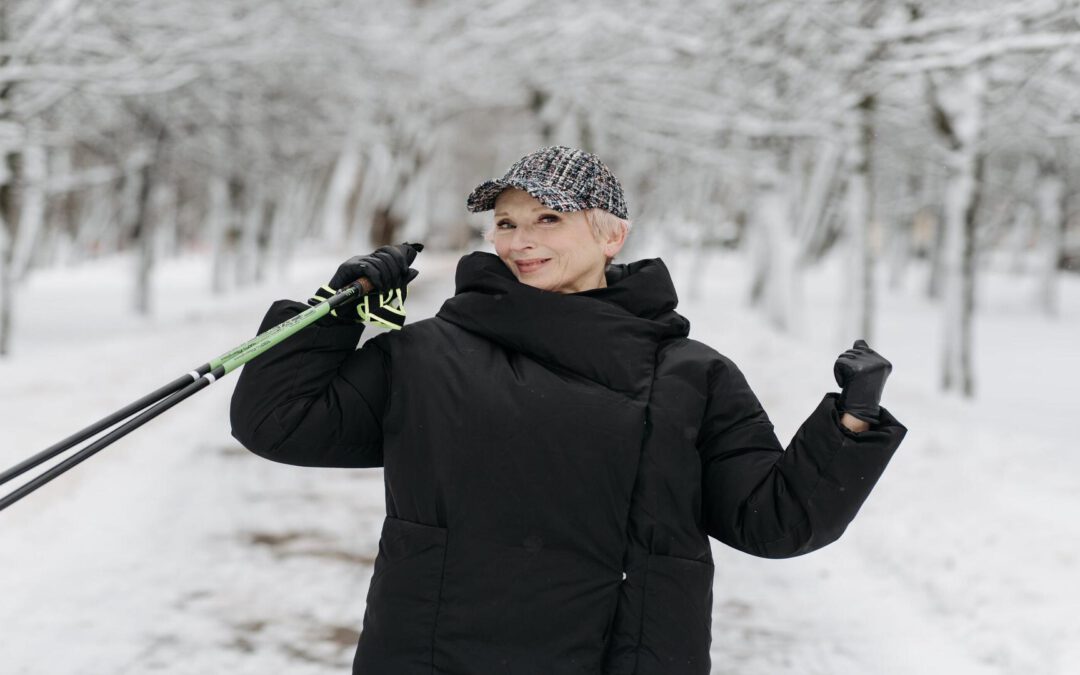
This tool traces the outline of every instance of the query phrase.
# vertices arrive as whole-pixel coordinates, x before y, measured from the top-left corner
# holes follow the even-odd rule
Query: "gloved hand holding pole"
[[[372,288],[361,297],[356,297],[330,312],[331,317],[340,323],[373,323],[392,329],[400,328],[405,320],[403,307],[408,285],[420,272],[409,267],[418,253],[424,248],[421,244],[407,244],[383,246],[366,256],[354,256],[340,265],[328,284],[319,288],[308,301],[312,306],[326,300],[340,288],[354,279],[363,278],[369,280]],[[371,292],[378,293],[377,302],[372,302]]]

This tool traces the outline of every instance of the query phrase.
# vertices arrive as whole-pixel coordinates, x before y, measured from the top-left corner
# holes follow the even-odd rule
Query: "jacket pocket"
[[[362,630],[352,671],[369,675],[389,673],[408,675],[423,673],[429,675],[433,670],[432,656],[433,640],[439,605],[447,535],[446,529],[407,521],[387,516],[384,521],[377,557],[367,596],[367,603]]]
[[[710,664],[713,564],[663,555],[649,555],[645,578],[642,629],[637,658],[636,675],[709,675]]]

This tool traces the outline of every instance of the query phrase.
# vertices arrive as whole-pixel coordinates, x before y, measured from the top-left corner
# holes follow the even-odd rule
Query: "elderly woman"
[[[785,449],[742,373],[730,359],[690,337],[668,270],[659,258],[612,265],[630,229],[622,191],[614,175],[592,154],[561,146],[542,149],[517,161],[503,178],[482,183],[467,200],[470,211],[495,210],[491,238],[496,253],[474,252],[459,260],[455,292],[435,316],[375,337],[356,349],[364,325],[347,315],[328,317],[245,367],[232,401],[233,435],[252,451],[271,460],[304,466],[384,467],[387,509],[353,670],[364,675],[570,675],[707,675],[710,667],[713,567],[708,536],[755,556],[779,558],[805,554],[835,541],[855,515],[907,431],[878,402],[891,365],[861,341],[838,358],[834,372],[843,392],[826,394]],[[402,244],[345,262],[328,285],[333,289],[366,275],[380,292],[403,286],[416,274],[409,267],[417,248]],[[307,305],[283,299],[271,307],[259,331],[301,312]]]

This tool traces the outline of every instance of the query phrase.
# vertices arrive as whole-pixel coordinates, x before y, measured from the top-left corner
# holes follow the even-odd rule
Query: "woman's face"
[[[525,191],[515,188],[507,188],[498,195],[494,206],[495,227],[492,237],[497,254],[520,282],[540,289],[564,293],[572,293],[606,286],[604,271],[607,261],[614,256],[622,246],[624,236],[614,234],[611,241],[601,241],[596,238],[582,211],[560,212],[545,206]]]

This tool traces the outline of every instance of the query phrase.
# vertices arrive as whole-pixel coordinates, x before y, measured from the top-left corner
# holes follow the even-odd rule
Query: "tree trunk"
[[[254,281],[260,284],[264,281],[267,267],[269,262],[274,216],[278,203],[267,190],[263,189],[259,192],[260,199],[256,208],[257,214],[256,251],[254,271]]]
[[[827,236],[826,217],[833,196],[836,191],[843,146],[835,141],[826,140],[815,145],[813,155],[815,159],[812,165],[802,197],[797,201],[798,207],[796,211],[798,225],[797,229],[799,238],[800,260],[804,266],[817,261],[823,253],[824,247],[823,243]]]
[[[1038,205],[1025,197],[1019,197],[1011,215],[1010,227],[1006,241],[1008,259],[1007,268],[1013,275],[1022,276],[1028,273],[1030,253],[1033,243],[1037,239],[1038,215],[1036,209]],[[1039,183],[1039,160],[1033,154],[1021,159],[1020,165],[1012,179],[1012,184],[1016,186],[1019,195],[1035,195],[1037,202]]]
[[[1066,222],[1064,204],[1066,188],[1064,179],[1053,161],[1043,161],[1040,165],[1037,187],[1035,193],[1038,213],[1040,257],[1039,280],[1039,305],[1044,313],[1049,316],[1057,316],[1059,312],[1060,297],[1058,282],[1058,270],[1063,254]]]
[[[390,216],[384,205],[392,193],[396,174],[396,165],[389,149],[382,143],[374,143],[368,150],[366,160],[363,164],[363,176],[357,197],[354,218],[348,237],[350,251],[365,251],[379,236],[375,231],[381,227],[382,221]]]
[[[7,356],[10,352],[10,345],[12,325],[12,306],[14,298],[13,287],[13,278],[10,262],[11,237],[9,232],[7,211],[11,210],[7,206],[8,197],[3,194],[9,190],[5,184],[0,186],[0,357]]]
[[[263,219],[263,190],[258,180],[251,180],[245,186],[242,198],[237,201],[240,222],[239,245],[235,279],[238,286],[245,286],[256,281],[258,264],[259,232]]]
[[[208,185],[208,205],[205,224],[210,245],[211,263],[211,289],[213,294],[221,294],[227,289],[226,277],[228,254],[228,234],[230,228],[232,214],[228,182],[223,176],[211,176]]]
[[[774,153],[768,165],[759,167],[755,173],[754,222],[751,237],[751,252],[753,268],[751,300],[760,303],[769,323],[780,332],[792,332],[801,323],[795,300],[797,296],[795,264],[797,252],[790,224],[791,209],[780,168],[783,164]]]
[[[284,177],[277,193],[282,196],[269,215],[270,219],[267,252],[268,263],[276,280],[284,279],[290,250],[297,231],[304,217],[301,213],[305,199],[306,183],[304,174],[298,173]]]
[[[13,326],[14,280],[12,265],[12,257],[18,213],[16,194],[20,176],[20,162],[17,154],[0,145],[0,358],[10,354],[11,331]],[[0,2],[0,44],[11,44],[10,16],[13,12],[8,3]],[[0,123],[9,122],[9,113],[6,109],[12,98],[14,83],[0,83]],[[0,52],[0,69],[7,64],[9,57]]]
[[[975,219],[979,204],[984,160],[982,145],[985,78],[981,70],[973,69],[963,74],[953,92],[956,97],[951,111],[939,106],[939,128],[950,145],[946,163],[948,170],[944,208],[943,265],[944,319],[945,325],[943,355],[942,387],[946,390],[958,389],[968,399],[974,396],[974,376],[972,362],[973,318],[975,302]]]
[[[21,175],[21,162],[17,152],[0,152],[0,357],[10,355],[14,308],[14,276],[12,266],[12,257],[15,237],[14,224],[18,222],[19,212],[17,190]]]
[[[874,256],[870,230],[875,221],[872,166],[872,151],[874,136],[874,116],[875,98],[868,95],[853,111],[854,118],[851,127],[851,141],[848,149],[847,232],[849,236],[848,272],[843,279],[844,286],[839,290],[838,297],[843,306],[854,310],[840,312],[847,320],[845,342],[852,333],[870,343],[874,342],[873,326],[875,293]]]
[[[157,230],[155,255],[156,259],[171,258],[178,254],[179,242],[181,237],[177,186],[173,182],[155,181],[150,200],[151,211],[157,223]]]
[[[23,163],[22,167],[23,171],[20,195],[21,208],[19,208],[17,233],[13,243],[11,266],[11,274],[17,283],[25,280],[30,268],[32,257],[43,228],[46,205],[45,184],[48,172],[46,151],[42,146],[30,144],[26,146],[22,154]]]
[[[136,268],[135,299],[135,309],[137,314],[145,316],[151,313],[152,290],[151,286],[153,270],[156,262],[156,254],[155,238],[158,230],[156,220],[150,212],[150,196],[153,185],[151,163],[138,170],[140,174],[135,233],[138,249],[138,256]]]
[[[355,206],[356,194],[361,173],[361,160],[359,146],[350,136],[345,142],[334,168],[327,191],[320,230],[324,240],[335,247],[345,243],[349,228],[355,217],[350,206]]]
[[[915,221],[920,206],[917,199],[920,181],[925,179],[911,172],[906,179],[900,209],[881,219],[889,224],[887,243],[884,250],[887,259],[888,287],[893,291],[900,290],[913,254]]]
[[[943,294],[945,257],[944,253],[945,231],[944,214],[928,206],[923,212],[924,217],[922,221],[930,228],[929,265],[929,272],[927,280],[926,295],[928,299],[936,300],[941,298]]]
[[[156,154],[146,151],[134,153],[133,162],[134,167],[125,176],[123,188],[124,204],[124,224],[129,226],[132,238],[137,245],[137,258],[135,266],[135,280],[133,296],[133,305],[137,314],[145,316],[151,312],[151,279],[155,261],[154,256],[155,251],[154,241],[156,229],[154,219],[150,212],[150,196],[154,181],[152,175]]]
[[[712,203],[712,198],[715,188],[716,177],[708,172],[699,172],[688,176],[693,189],[691,205],[693,212],[692,216],[694,233],[692,241],[692,254],[687,282],[688,290],[687,296],[689,300],[696,301],[702,298],[705,292],[704,286],[708,280],[708,270],[715,232],[726,215],[721,205]]]
[[[407,213],[400,234],[400,238],[406,241],[422,241],[426,238],[430,225],[431,162],[429,157],[418,157],[415,168],[407,189]],[[391,243],[400,243],[396,241]]]
[[[553,143],[555,132],[555,125],[551,113],[551,96],[546,90],[539,88],[532,88],[529,107],[537,121],[539,135],[542,145],[547,146]]]

